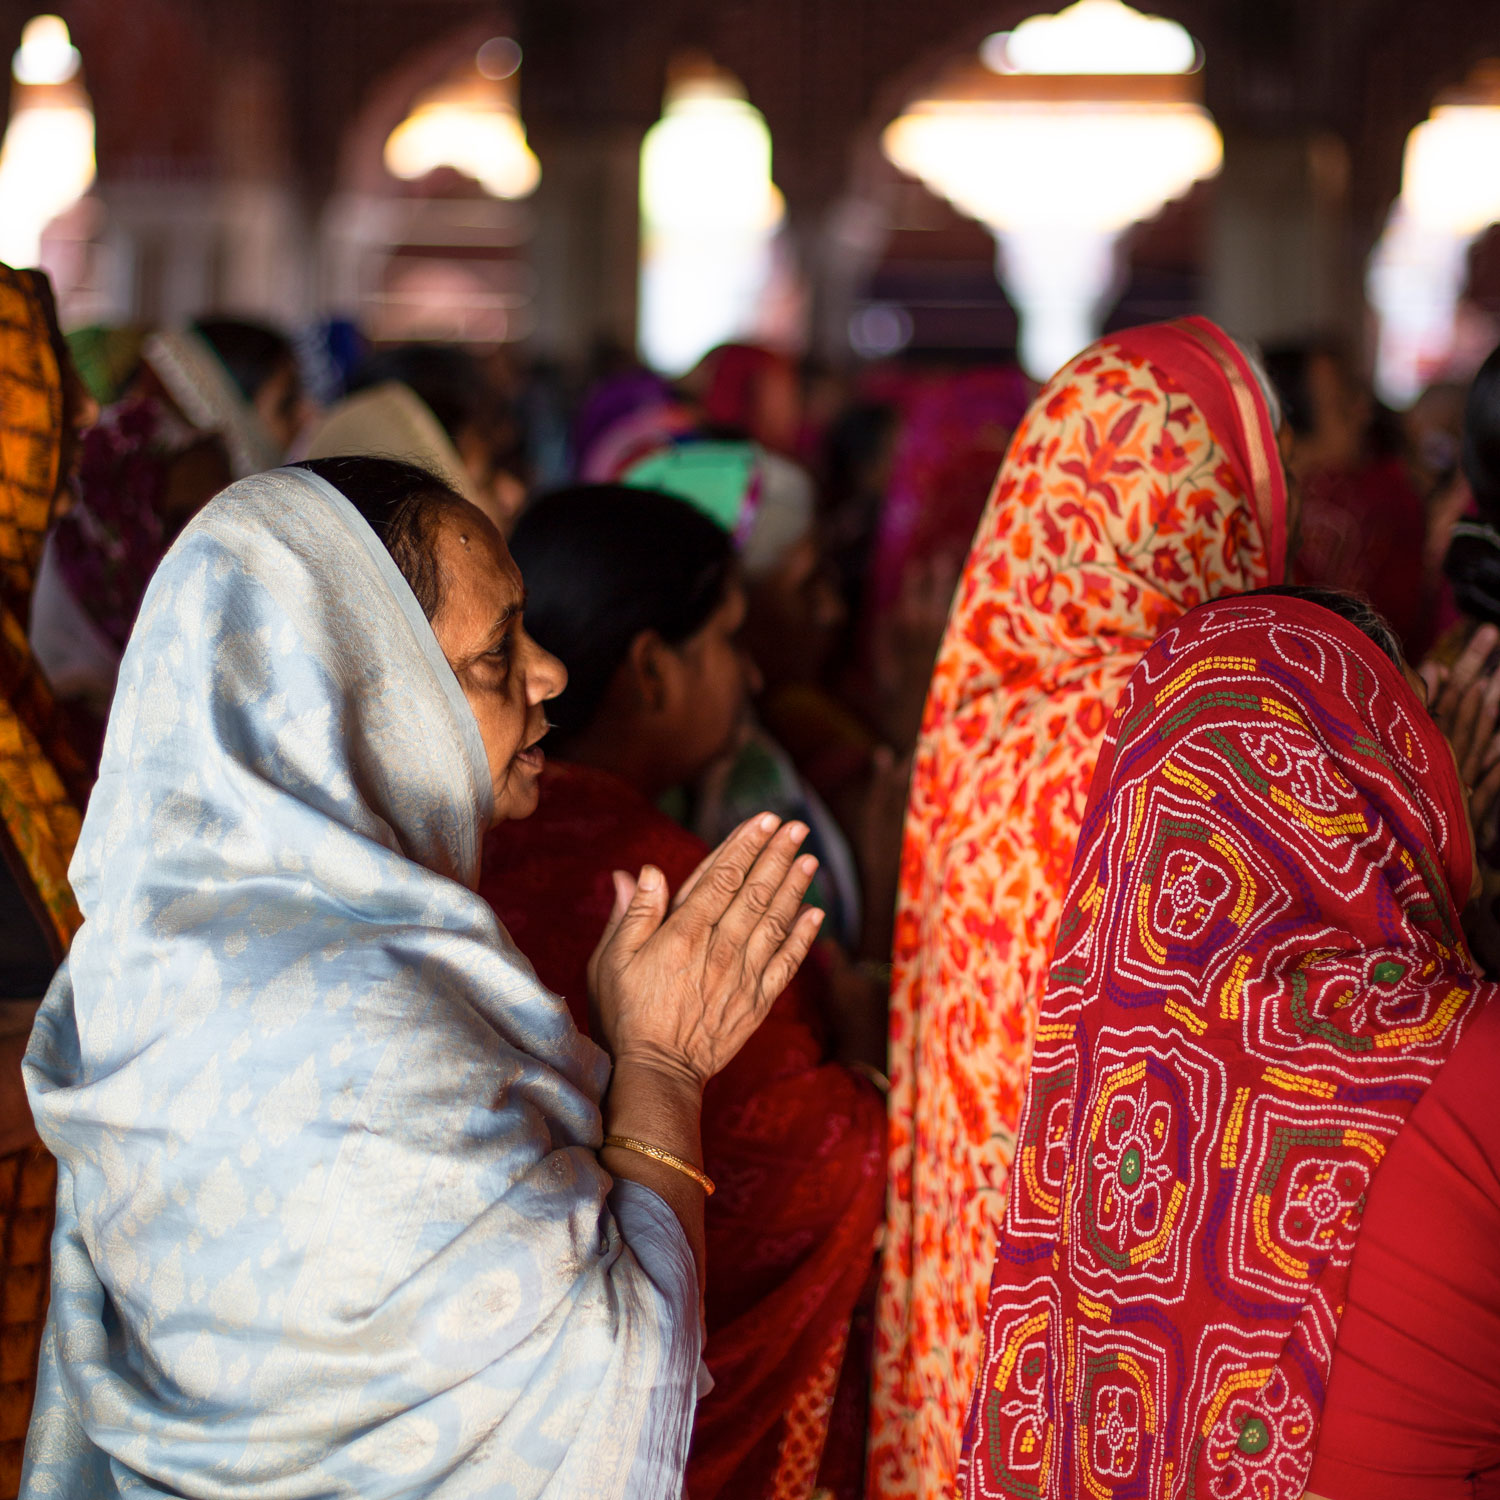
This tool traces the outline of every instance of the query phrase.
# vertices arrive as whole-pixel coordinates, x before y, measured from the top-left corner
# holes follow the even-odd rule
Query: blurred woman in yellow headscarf
[[[70,739],[27,643],[26,620],[43,542],[77,455],[77,434],[94,420],[98,407],[73,371],[58,328],[50,287],[43,273],[0,267],[0,1220],[6,1252],[0,1259],[0,1500],[16,1496],[45,1305],[55,1168],[35,1135],[21,1080],[20,1062],[37,1004],[80,919],[66,877],[87,788],[86,764]]]

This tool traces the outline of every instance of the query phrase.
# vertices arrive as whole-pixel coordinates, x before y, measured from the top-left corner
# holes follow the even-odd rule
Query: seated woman
[[[1474,841],[1452,752],[1428,714],[1390,628],[1358,602],[1272,590],[1193,609],[1146,654],[1126,685],[1093,780],[1045,997],[985,1326],[983,1363],[966,1439],[965,1497],[1189,1494],[1295,1500],[1307,1489],[1338,1499],[1475,1494],[1468,1475],[1496,1462],[1494,1405],[1461,1445],[1447,1443],[1492,1384],[1494,1250],[1471,1235],[1457,1252],[1435,1236],[1470,1213],[1480,1234],[1495,1224],[1493,1165],[1465,1184],[1456,1178],[1483,1154],[1434,1104],[1491,1116],[1497,992],[1472,963],[1458,921],[1474,889]],[[1392,1395],[1425,1379],[1439,1381],[1403,1404]],[[1405,1219],[1405,1251],[1393,1254],[1393,1227]],[[1414,1129],[1438,1148],[1407,1151]],[[1377,1215],[1388,1186],[1405,1201]],[[1413,1162],[1444,1168],[1418,1182]],[[1367,1269],[1365,1233],[1380,1234]],[[1467,1368],[1490,1386],[1465,1386]]]
[[[817,683],[843,621],[843,605],[823,564],[812,479],[799,465],[752,442],[699,438],[683,441],[644,458],[625,473],[625,485],[678,495],[733,534],[743,565],[747,603],[745,643],[758,669],[756,717],[746,724],[738,744],[693,791],[691,821],[698,834],[713,841],[738,822],[752,802],[807,821],[823,867],[819,892],[830,915],[830,932],[844,947],[884,961],[889,951],[889,924],[881,918],[894,901],[894,874],[902,797],[890,799],[894,837],[861,841],[864,806],[877,783],[874,740],[866,729],[824,695]],[[877,847],[890,853],[879,872],[863,856]],[[810,693],[828,710],[815,716],[803,711]],[[792,730],[794,745],[781,740],[781,729]],[[792,699],[801,699],[804,708],[785,711]]]
[[[565,685],[564,669],[526,634],[522,578],[489,521],[426,473],[390,461],[344,460],[238,482],[203,510],[158,569],[126,653],[99,774],[71,870],[84,924],[39,1014],[24,1066],[33,1115],[60,1168],[52,1298],[22,1493],[30,1497],[169,1493],[185,1497],[461,1494],[675,1496],[680,1490],[697,1384],[704,1193],[698,1125],[702,1085],[736,1053],[796,970],[821,922],[800,904],[812,871],[795,829],[757,818],[733,834],[671,914],[659,872],[624,879],[590,972],[600,1046],[584,1038],[474,891],[485,827],[534,810],[546,703]]]
[[[676,498],[602,485],[552,495],[526,513],[513,539],[527,581],[529,628],[568,666],[569,686],[550,707],[554,761],[543,774],[537,814],[494,830],[487,841],[480,887],[550,988],[566,997],[581,1028],[588,1028],[586,971],[590,946],[613,904],[612,872],[650,862],[675,890],[688,880],[707,847],[652,806],[666,790],[693,779],[733,741],[752,673],[736,640],[746,609],[731,542],[725,531]],[[862,1393],[868,1366],[859,1348],[845,1355],[852,1313],[870,1275],[883,1201],[884,1109],[867,1078],[834,1059],[859,1045],[828,1013],[829,986],[810,965],[779,1000],[764,1025],[704,1095],[705,1167],[721,1188],[708,1206],[707,1350],[716,1388],[700,1406],[688,1473],[693,1498],[809,1495],[816,1481],[856,1495],[863,1448]],[[854,1411],[829,1409],[842,1364]]]

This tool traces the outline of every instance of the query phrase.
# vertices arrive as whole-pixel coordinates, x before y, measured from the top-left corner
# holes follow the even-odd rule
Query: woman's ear
[[[655,630],[647,630],[639,633],[632,641],[626,663],[635,698],[645,712],[659,714],[667,709],[672,699],[677,664],[675,655]]]

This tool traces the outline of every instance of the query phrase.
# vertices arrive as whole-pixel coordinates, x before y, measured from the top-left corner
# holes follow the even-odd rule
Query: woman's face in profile
[[[758,686],[758,677],[739,640],[746,613],[745,589],[737,580],[730,585],[723,600],[698,632],[671,651],[679,666],[678,679],[667,690],[665,707],[669,724],[662,735],[663,749],[674,757],[673,783],[694,781],[709,765],[732,749],[745,714],[749,693]]]
[[[523,617],[525,598],[521,575],[493,523],[476,508],[464,502],[443,508],[432,544],[441,582],[441,605],[432,623],[438,643],[455,674],[477,721],[489,765],[494,798],[493,823],[526,817],[536,809],[543,756],[537,744],[548,730],[544,704],[562,691],[568,677],[561,663],[526,634]]]

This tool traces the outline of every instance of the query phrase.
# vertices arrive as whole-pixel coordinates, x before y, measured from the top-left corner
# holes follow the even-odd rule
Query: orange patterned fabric
[[[50,290],[43,276],[0,266],[0,820],[55,930],[60,946],[65,946],[80,920],[65,873],[80,826],[79,799],[85,769],[59,729],[56,711],[30,651],[24,627],[37,565],[58,489],[64,413],[63,380],[54,343]]]
[[[1041,996],[1095,761],[1116,699],[1145,650],[1184,610],[1207,599],[1283,580],[1287,498],[1267,401],[1242,355],[1214,325],[1196,317],[1110,336],[1064,367],[1043,389],[1016,433],[974,541],[935,671],[913,774],[893,959],[888,1233],[877,1315],[869,1493],[881,1499],[950,1496],[983,1336],[983,1320]]]

